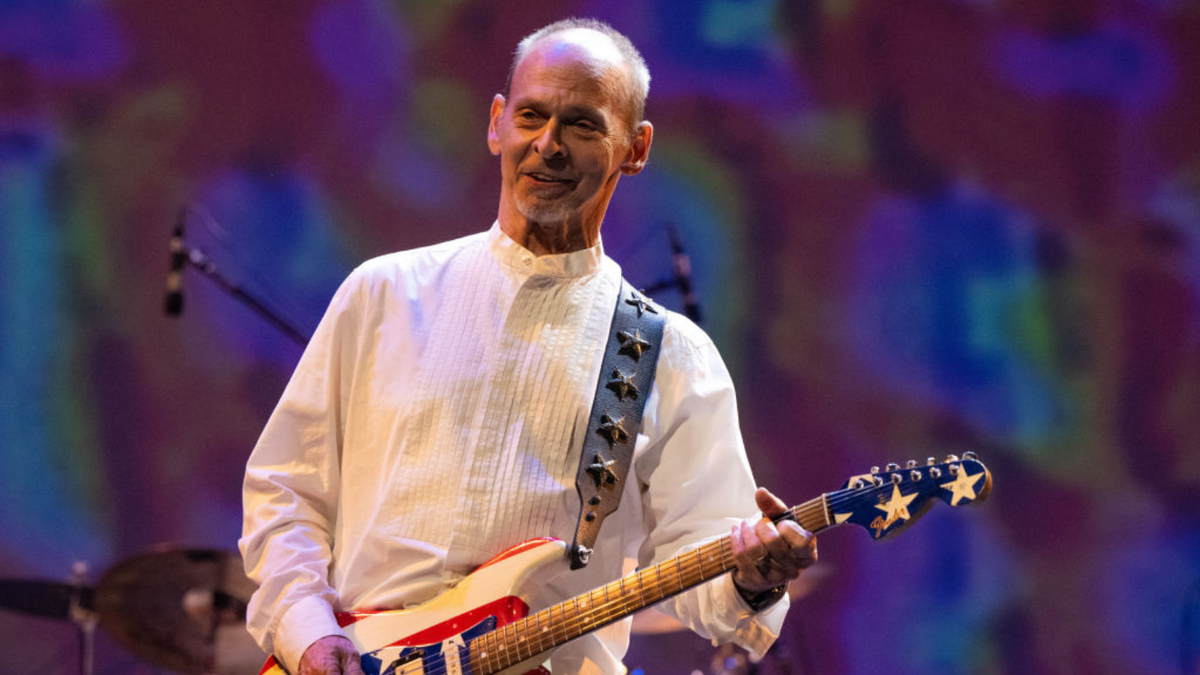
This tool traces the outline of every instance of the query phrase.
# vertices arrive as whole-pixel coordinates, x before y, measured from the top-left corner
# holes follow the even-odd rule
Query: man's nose
[[[566,146],[562,143],[561,132],[561,127],[557,120],[551,119],[547,123],[538,137],[534,140],[534,149],[541,156],[546,159],[562,157],[566,155]]]

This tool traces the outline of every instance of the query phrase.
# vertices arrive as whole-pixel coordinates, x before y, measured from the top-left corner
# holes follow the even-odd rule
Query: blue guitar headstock
[[[854,523],[865,527],[874,539],[880,539],[896,534],[911,525],[938,500],[955,507],[982,502],[991,491],[992,481],[990,473],[973,452],[967,452],[961,459],[952,454],[940,463],[931,457],[924,466],[910,460],[905,467],[890,463],[883,471],[876,467],[870,473],[851,477],[841,489],[827,495],[829,512],[834,525]]]

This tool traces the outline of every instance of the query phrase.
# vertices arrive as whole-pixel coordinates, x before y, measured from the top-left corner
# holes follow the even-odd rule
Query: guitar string
[[[597,629],[633,612],[650,606],[727,572],[732,568],[732,549],[729,536],[677,556],[471,639],[457,650],[470,661],[476,642],[490,643],[490,656],[486,644],[479,645],[478,655],[486,669],[496,665],[494,672],[541,654],[570,640]],[[826,511],[837,512],[848,503],[884,492],[893,483],[886,481],[882,484],[837,490],[790,509],[788,514],[803,523],[818,515],[826,522],[820,529],[838,524],[829,521]],[[691,561],[707,549],[714,549],[720,556],[720,569],[706,578],[703,560]],[[555,608],[564,616],[557,629],[551,629],[547,626],[533,633],[534,641],[528,641],[529,623],[540,627],[542,614],[552,621]],[[662,571],[672,566],[677,569],[666,578],[672,584],[664,585]],[[636,581],[639,590],[631,594],[626,589],[626,581]],[[445,671],[443,666],[426,670],[431,675],[440,675]],[[616,599],[609,599],[609,589],[615,586],[619,592]],[[595,594],[603,594],[605,601],[597,604],[592,601]],[[646,581],[652,571],[655,579],[647,590]],[[549,629],[550,642],[545,642],[541,636]],[[568,615],[568,608],[573,604],[575,610]],[[521,657],[523,642],[527,655]],[[582,609],[578,604],[582,598],[585,604]],[[693,580],[691,575],[696,573],[700,576]]]

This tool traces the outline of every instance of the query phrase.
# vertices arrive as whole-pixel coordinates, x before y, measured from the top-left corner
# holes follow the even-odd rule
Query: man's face
[[[597,231],[620,174],[640,172],[649,149],[649,130],[631,134],[629,77],[611,45],[596,41],[597,36],[584,32],[548,37],[534,46],[514,71],[507,101],[499,95],[493,102],[488,137],[490,151],[502,158],[501,218],[517,216],[539,224],[564,223],[570,228],[582,227],[583,232]]]

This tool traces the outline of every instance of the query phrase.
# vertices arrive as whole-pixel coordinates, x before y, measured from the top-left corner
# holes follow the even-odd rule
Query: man
[[[334,610],[412,606],[437,596],[494,555],[529,538],[551,535],[571,541],[579,506],[574,477],[620,280],[619,267],[602,253],[600,227],[619,178],[643,170],[654,130],[642,117],[650,76],[629,40],[599,22],[571,20],[550,25],[521,41],[506,91],[492,100],[487,145],[500,159],[502,180],[497,221],[487,233],[368,261],[341,286],[247,464],[244,525],[241,547],[249,575],[261,586],[249,605],[248,629],[293,674],[359,673],[358,656],[333,617]],[[714,536],[732,533],[737,571],[660,605],[700,634],[763,653],[777,633],[788,604],[780,589],[816,559],[815,538],[796,525],[743,516],[782,513],[784,504],[753,483],[738,430],[732,385],[711,341],[695,325],[672,312],[667,319],[657,369],[620,508],[603,525],[589,566],[545,581],[547,599],[565,599],[618,577],[626,554],[647,565]],[[629,627],[619,623],[572,642],[555,653],[549,665],[554,673],[618,673]]]

